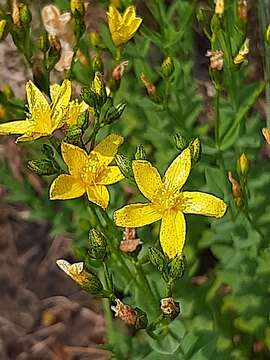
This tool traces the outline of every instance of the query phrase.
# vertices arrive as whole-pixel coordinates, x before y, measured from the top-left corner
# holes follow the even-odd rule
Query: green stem
[[[219,132],[220,124],[220,90],[217,86],[216,90],[215,101],[215,113],[216,117],[215,122],[215,143],[218,150],[220,151],[220,136]]]

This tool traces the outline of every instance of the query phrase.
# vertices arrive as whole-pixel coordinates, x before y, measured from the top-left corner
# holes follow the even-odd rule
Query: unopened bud
[[[128,158],[123,155],[117,154],[115,157],[115,159],[116,163],[124,177],[128,179],[133,181],[134,180],[133,176],[132,163]]]
[[[147,327],[147,316],[143,311],[138,308],[135,309],[130,306],[123,303],[118,299],[116,299],[116,306],[111,307],[114,312],[115,312],[115,316],[123,321],[129,326],[135,327],[137,329],[142,329]]]
[[[147,158],[146,152],[145,151],[143,145],[138,145],[136,149],[135,156],[135,160],[146,160]]]
[[[32,19],[32,15],[30,10],[27,4],[23,3],[19,5],[19,11],[21,23],[26,26],[27,26],[31,23]]]
[[[166,78],[169,78],[173,73],[175,69],[173,59],[171,57],[167,57],[163,62],[161,66],[161,71],[162,75]]]
[[[17,0],[12,0],[11,3],[11,13],[12,21],[15,26],[19,27],[21,26],[20,11],[19,5],[20,5],[19,1]]]
[[[42,152],[46,157],[50,159],[54,159],[54,151],[52,147],[50,145],[44,144],[42,148]]]
[[[222,15],[223,17],[225,5],[224,4],[224,0],[216,0],[215,10],[215,14],[221,17]]]
[[[267,128],[263,128],[262,131],[262,133],[267,143],[270,145],[270,130]]]
[[[80,0],[70,0],[70,8],[72,15],[76,17],[77,16],[83,17],[85,14],[85,12],[84,1]]]
[[[45,159],[41,159],[39,160],[32,160],[28,161],[28,168],[32,171],[41,176],[47,176],[57,174],[59,170],[51,160]]]
[[[174,135],[174,139],[176,147],[178,150],[183,151],[189,144],[189,140],[185,137],[182,135],[178,133]]]
[[[43,32],[42,35],[41,34],[37,40],[37,46],[41,51],[45,53],[46,52],[47,52],[50,46],[50,43],[48,38],[48,34],[47,32]]]
[[[148,80],[146,76],[142,73],[141,76],[141,80],[143,83],[146,89],[148,94],[150,95],[154,95],[156,92],[156,86],[149,80]]]
[[[118,81],[120,81],[123,75],[125,69],[128,65],[128,61],[125,61],[115,67],[113,70],[112,75],[113,80]]]
[[[1,19],[3,20],[0,20],[0,41],[5,40],[6,37],[8,33],[8,29],[7,22],[5,19]]]
[[[65,128],[65,134],[64,141],[71,144],[78,146],[80,146],[82,145],[82,141],[83,131],[81,127],[76,124],[74,124]]]
[[[107,243],[105,238],[103,234],[92,228],[89,232],[89,254],[92,258],[103,261],[106,255],[106,251]]]
[[[183,276],[184,270],[184,261],[182,255],[175,257],[169,264],[169,277],[174,281],[181,278]]]
[[[101,57],[99,55],[95,55],[93,58],[92,67],[94,72],[103,73],[104,69],[104,67]]]
[[[199,139],[200,138],[195,138],[189,146],[190,150],[191,150],[192,160],[193,164],[197,163],[199,161],[201,154],[201,143]]]
[[[235,65],[243,63],[246,59],[248,54],[249,54],[249,39],[247,38],[241,47],[238,53],[234,58],[233,61]]]
[[[249,168],[249,161],[245,153],[242,153],[238,161],[238,166],[240,175],[245,176],[247,175]]]
[[[91,89],[100,99],[100,103],[104,104],[107,98],[106,86],[105,85],[102,74],[100,72],[96,72],[93,80],[91,83]]]
[[[153,265],[159,272],[163,272],[164,268],[165,270],[166,263],[164,255],[163,256],[162,252],[155,248],[151,247],[150,249],[149,247],[148,253],[149,259],[150,261]]]
[[[206,56],[210,58],[210,68],[213,70],[221,71],[223,68],[224,60],[223,55],[223,51],[221,50],[214,50],[212,51],[208,50],[206,54]]]
[[[239,183],[236,179],[234,179],[231,172],[228,173],[228,178],[231,184],[232,188],[232,193],[236,204],[239,208],[242,204],[242,194],[241,187]]]
[[[204,13],[202,9],[203,8],[199,8],[196,13],[196,15],[197,21],[198,21],[200,25],[204,26],[206,22],[206,18]]]
[[[135,329],[139,330],[140,329],[145,329],[147,326],[148,325],[148,321],[147,314],[143,311],[137,307],[135,309],[137,316],[136,322],[135,325]]]
[[[59,40],[56,36],[50,35],[49,38],[50,47],[48,52],[47,63],[46,62],[47,70],[50,71],[51,71],[59,60],[61,55],[61,45]]]
[[[61,270],[62,270],[77,283],[86,291],[94,295],[100,295],[100,296],[104,295],[103,287],[100,281],[96,275],[85,270],[84,271],[84,266],[83,262],[82,262],[71,264],[67,261],[61,259],[56,261],[57,264]]]
[[[248,9],[247,0],[238,0],[238,15],[241,21],[246,22],[247,22],[248,13]]]
[[[160,307],[163,314],[171,320],[174,320],[180,313],[180,306],[179,302],[177,302],[171,297],[167,297],[169,298],[165,298],[161,299],[160,304],[161,302],[161,307]]]
[[[122,102],[114,107],[114,106],[110,108],[104,120],[105,125],[106,124],[110,124],[119,119],[123,113],[126,107],[126,103],[124,102]]]

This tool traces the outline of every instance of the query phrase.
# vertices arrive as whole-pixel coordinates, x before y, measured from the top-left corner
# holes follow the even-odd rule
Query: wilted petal
[[[136,204],[131,204],[124,207],[114,212],[114,220],[116,225],[124,227],[138,227],[153,223],[161,219],[161,215],[157,212],[153,204],[143,204],[140,203]]]
[[[185,183],[190,173],[191,167],[191,153],[189,148],[188,148],[183,151],[177,157],[171,164],[167,170],[164,177],[164,181],[168,188],[176,190],[181,189],[182,187]]]
[[[85,189],[82,183],[78,181],[79,180],[75,178],[70,175],[63,174],[61,175],[60,175],[55,179],[51,185],[50,190],[50,199],[53,200],[60,199],[58,200],[71,199],[76,198],[81,196],[85,193]]]
[[[145,197],[149,199],[150,200],[152,200],[157,190],[161,188],[162,186],[162,181],[159,173],[157,169],[151,165],[152,164],[147,161],[143,160],[135,160],[132,164],[133,171],[135,180],[138,186],[138,187]]]
[[[61,145],[61,150],[63,158],[68,167],[70,174],[75,175],[79,175],[86,164],[88,159],[88,155],[87,154],[84,150],[77,146],[63,142]]]
[[[174,257],[181,254],[184,245],[186,232],[186,226],[185,219],[183,213],[172,210],[169,210],[162,218],[161,226],[160,231],[160,242],[164,253],[170,258]]]
[[[91,186],[88,186],[87,189],[88,200],[100,206],[104,209],[106,209],[109,203],[109,193],[105,185],[95,185]]]
[[[209,194],[200,192],[190,192],[186,191],[181,194],[181,202],[183,202],[183,213],[197,214],[214,217],[220,218],[225,214],[227,207],[226,203],[221,199]]]

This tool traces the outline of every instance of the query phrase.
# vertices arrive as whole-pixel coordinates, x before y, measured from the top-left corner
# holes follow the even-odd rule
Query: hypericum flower
[[[139,227],[161,220],[160,237],[160,241],[163,251],[170,259],[181,254],[185,241],[186,227],[184,214],[199,214],[207,216],[222,217],[226,210],[227,206],[224,201],[212,195],[206,193],[198,192],[180,191],[190,174],[191,166],[191,152],[188,147],[173,161],[167,170],[162,181],[159,171],[147,161],[143,160],[135,160],[132,165],[135,180],[140,190],[146,198],[150,199],[150,203],[144,203],[130,204],[115,212],[114,217],[115,222],[118,226],[129,227]]]
[[[208,50],[206,54],[206,56],[210,58],[210,67],[211,69],[221,71],[223,68],[224,60],[223,55],[224,55],[222,50],[211,50],[213,51]]]
[[[64,80],[61,86],[53,86],[51,89],[52,104],[48,103],[45,97],[37,87],[30,81],[27,82],[26,87],[26,92],[28,103],[29,114],[27,119],[23,120],[8,122],[0,125],[0,135],[18,134],[21,135],[16,141],[29,141],[50,135],[57,129],[61,127],[64,123],[69,110],[70,99],[71,95],[71,84],[69,80]]]
[[[234,64],[238,65],[239,64],[243,63],[246,59],[248,54],[249,54],[249,39],[247,38],[241,47],[237,55],[235,56],[233,60]]]
[[[224,12],[224,6],[225,8],[224,1],[225,0],[216,0],[215,10],[215,14],[219,16],[223,16]]]
[[[93,202],[105,209],[108,205],[109,201],[109,194],[106,185],[114,184],[124,178],[118,167],[109,165],[113,160],[117,152],[118,148],[123,142],[123,138],[120,136],[112,133],[103,140],[88,154],[82,149],[76,146],[63,142],[61,148],[63,158],[68,168],[69,174],[60,174],[53,182],[50,189],[50,200],[61,199],[70,199],[79,197],[86,193],[87,193],[89,201]]]
[[[135,6],[128,6],[123,15],[122,16],[115,6],[109,6],[109,11],[107,12],[108,20],[109,27],[113,42],[117,46],[118,46],[127,42],[134,36],[140,25],[142,21],[142,19],[136,16],[136,10]]]

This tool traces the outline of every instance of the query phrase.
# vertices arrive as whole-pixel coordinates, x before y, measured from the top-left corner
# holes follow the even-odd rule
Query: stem
[[[215,105],[215,112],[216,116],[215,123],[215,143],[218,150],[220,151],[220,136],[219,132],[220,122],[220,91],[219,87],[216,88]]]

